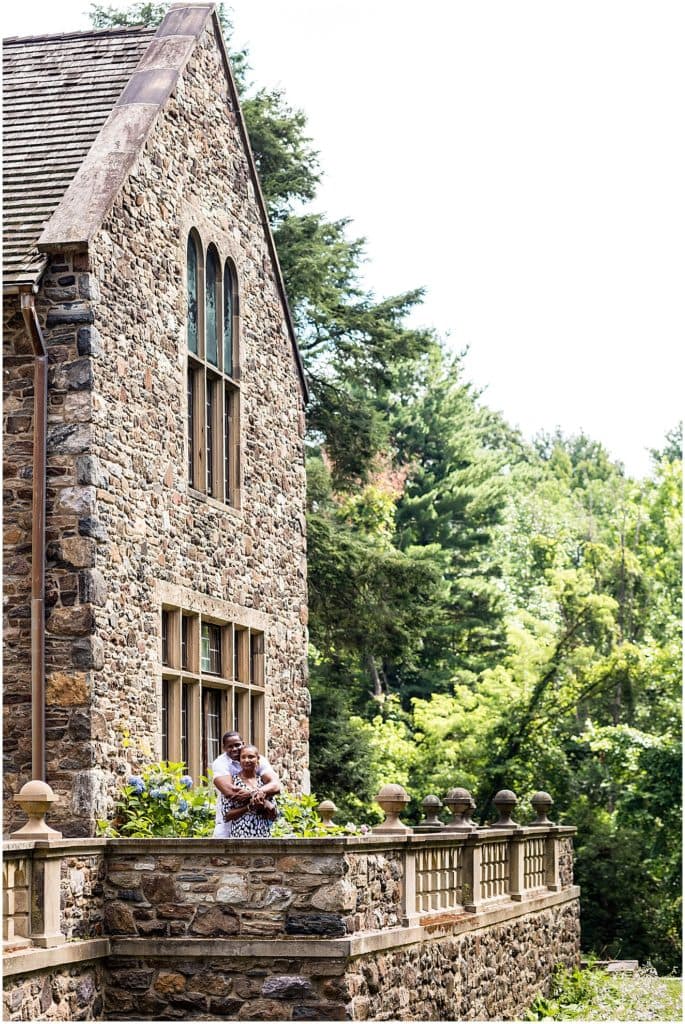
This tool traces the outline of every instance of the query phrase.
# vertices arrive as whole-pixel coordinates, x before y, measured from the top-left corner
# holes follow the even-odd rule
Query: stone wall
[[[305,956],[281,958],[275,948],[272,953],[249,957],[233,956],[226,958],[210,954],[200,957],[188,956],[170,959],[155,957],[136,958],[122,957],[112,960],[106,974],[105,1019],[185,1019],[278,1020],[347,1020],[345,969],[345,959],[318,959]]]
[[[61,861],[60,914],[61,929],[67,939],[80,939],[97,937],[104,934],[104,889],[105,865],[104,850],[98,853],[67,856]]]
[[[476,910],[418,912],[410,865],[431,836],[374,836],[355,838],[250,841],[188,840],[72,840],[36,847],[34,857],[61,861],[60,927],[67,941],[55,935],[42,947],[17,946],[5,956],[6,1019],[118,1019],[357,1020],[514,1019],[522,1015],[537,993],[547,991],[555,964],[574,965],[579,959],[578,891],[568,876],[545,891],[538,887],[513,900],[506,896],[485,900]],[[32,844],[10,844],[6,856],[30,858]],[[563,834],[554,839],[570,851],[570,836]],[[440,839],[458,848],[465,838]]]
[[[560,963],[570,967],[579,961],[579,906],[575,901],[468,933],[415,944],[406,948],[362,956],[352,962],[346,977],[349,1013],[353,1020],[497,1020],[521,1019],[536,995],[542,991],[548,994],[554,967]]]
[[[99,745],[106,731],[105,722],[91,713],[92,670],[102,666],[102,650],[95,633],[94,607],[104,599],[104,580],[95,568],[96,548],[102,538],[95,514],[96,484],[90,459],[93,373],[91,356],[99,350],[91,299],[97,294],[97,286],[87,271],[87,259],[84,253],[56,253],[49,262],[36,303],[48,354],[48,401],[46,525],[46,759],[48,778],[59,800],[52,814],[73,835],[89,834],[82,816],[93,817],[90,803],[92,774],[100,758]],[[30,651],[31,525],[33,434],[33,359],[16,298],[9,298],[5,306],[4,365],[4,592],[4,810],[6,827],[12,829],[24,818],[9,799],[31,778]]]
[[[96,560],[107,580],[105,599],[95,611],[97,633],[103,644],[104,667],[94,678],[94,709],[108,724],[102,766],[115,774],[120,763],[159,757],[159,689],[149,681],[159,679],[159,628],[162,598],[204,611],[208,600],[222,601],[234,620],[265,629],[268,756],[290,785],[300,788],[307,765],[306,614],[304,511],[303,399],[290,340],[217,43],[210,22],[92,247],[91,260],[102,298],[95,312],[103,353],[95,362],[94,461],[102,481],[98,491],[98,522],[107,542]],[[229,508],[188,489],[186,478],[186,243],[191,226],[235,263],[240,293],[240,390],[242,445],[242,508]]]
[[[260,842],[235,841],[220,845],[195,841],[183,844],[173,841],[137,844],[124,841],[112,843],[104,886],[107,933],[111,935],[209,938],[213,937],[340,936],[369,927],[382,927],[376,922],[384,915],[384,900],[379,885],[367,883],[378,871],[378,862],[393,863],[398,872],[398,855],[386,858],[381,854],[368,856],[372,864],[368,871],[359,866],[366,857],[347,853],[344,840],[331,843],[320,840],[304,853],[293,842],[272,840],[266,846]],[[371,908],[378,897],[378,916]],[[390,918],[385,923],[397,924],[397,916]],[[356,862],[351,872],[350,859]]]
[[[3,996],[3,1021],[32,1021],[44,1019],[63,1020],[101,1020],[103,1012],[103,967],[101,963],[82,963],[77,965],[5,980]]]
[[[92,836],[96,819],[108,816],[122,778],[159,756],[161,708],[160,626],[162,601],[215,613],[265,632],[267,755],[292,788],[300,789],[306,777],[308,730],[305,527],[304,406],[295,358],[217,40],[210,22],[89,252],[54,253],[35,302],[49,351],[46,696],[47,779],[58,797],[50,821],[67,836]],[[192,226],[235,263],[240,292],[241,509],[230,508],[187,489],[185,452],[186,418],[185,263],[187,234]],[[30,679],[30,528],[33,388],[31,352],[17,305],[5,307],[5,615],[6,799],[31,778]],[[6,828],[13,829],[20,819],[11,801],[5,800]]]

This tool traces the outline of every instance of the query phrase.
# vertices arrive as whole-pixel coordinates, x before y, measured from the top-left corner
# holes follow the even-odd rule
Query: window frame
[[[240,323],[238,277],[234,261],[223,255],[214,241],[205,246],[197,229],[192,227],[187,236],[186,261],[186,371],[185,386],[186,420],[186,474],[190,492],[239,510],[241,503],[240,392]],[[195,293],[197,306],[197,352],[190,348],[191,296],[189,251],[192,245],[196,255]],[[213,319],[216,332],[216,364],[208,358],[207,348],[209,324]],[[227,339],[230,335],[231,366],[226,368]],[[208,315],[210,294],[213,298],[213,316]],[[213,267],[216,271],[213,281],[207,279]],[[226,322],[230,310],[230,325]]]
[[[213,708],[220,706],[219,737],[227,730],[237,728],[246,740],[258,744],[261,753],[265,753],[266,721],[266,639],[264,631],[209,613],[163,603],[160,616],[159,654],[161,675],[159,708],[160,734],[166,737],[166,760],[184,763],[189,774],[196,780],[212,766],[207,763],[209,744],[206,709],[213,701]],[[202,639],[205,625],[218,632],[220,675],[203,668]],[[255,656],[252,651],[257,651],[261,667],[256,680],[251,678]],[[166,630],[166,664],[162,657],[162,622]]]

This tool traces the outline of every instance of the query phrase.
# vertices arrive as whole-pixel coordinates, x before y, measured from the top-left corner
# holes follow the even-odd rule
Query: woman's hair
[[[255,751],[259,756],[259,750],[257,746],[253,744],[244,744],[241,749],[241,754],[245,751]]]

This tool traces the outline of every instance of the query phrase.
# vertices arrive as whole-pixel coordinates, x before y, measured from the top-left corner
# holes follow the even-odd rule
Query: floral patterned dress
[[[228,827],[228,838],[270,838],[273,822],[263,815],[249,810],[242,815],[226,823]],[[222,813],[242,805],[222,795]],[[237,775],[232,779],[234,786],[246,789],[250,789],[241,776]],[[261,789],[264,784],[258,775],[256,789]]]

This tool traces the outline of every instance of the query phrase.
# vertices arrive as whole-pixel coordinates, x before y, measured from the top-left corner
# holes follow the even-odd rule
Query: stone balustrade
[[[528,963],[526,979],[511,997],[513,1006],[522,1007],[539,973],[549,978],[555,962],[574,963],[578,950],[578,891],[572,879],[572,829],[539,820],[526,828],[512,821],[506,806],[494,826],[474,826],[463,797],[447,826],[436,818],[426,827],[410,828],[398,820],[404,802],[392,791],[391,825],[363,836],[257,840],[169,839],[24,840],[5,845],[5,934],[6,1020],[47,1015],[71,1020],[88,1010],[94,1016],[145,1019],[182,1013],[187,1017],[226,1013],[249,1018],[254,1011],[268,1019],[381,1019],[386,1011],[382,993],[402,991],[402,964],[414,964],[419,950],[430,950],[431,968],[448,978],[455,968],[450,943],[473,964],[468,983],[460,982],[460,1012],[488,980],[489,967],[478,959],[482,941],[506,960],[509,943],[514,940],[516,964]],[[422,997],[408,989],[410,1019],[457,1011],[456,997],[444,1005],[431,1001],[429,978],[419,972]],[[375,970],[393,981],[374,987]],[[131,997],[130,976],[141,990]],[[266,956],[263,972],[253,973]]]

